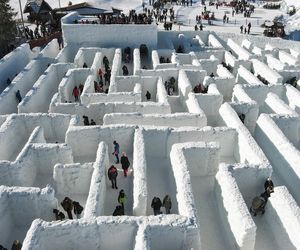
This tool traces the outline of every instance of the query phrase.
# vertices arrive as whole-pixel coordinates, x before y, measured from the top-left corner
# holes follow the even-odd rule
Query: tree
[[[8,0],[1,0],[0,3],[0,54],[0,58],[4,55],[10,51],[9,46],[9,44],[15,40],[16,32],[17,31],[16,27],[16,23],[14,19],[17,13],[16,13],[10,5]]]

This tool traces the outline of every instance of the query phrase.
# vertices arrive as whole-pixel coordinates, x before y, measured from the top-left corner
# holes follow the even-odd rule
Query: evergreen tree
[[[16,13],[10,5],[8,0],[0,0],[0,58],[8,52],[9,52],[9,48],[8,47],[10,42],[14,41],[16,34],[16,23],[14,19],[17,13]]]

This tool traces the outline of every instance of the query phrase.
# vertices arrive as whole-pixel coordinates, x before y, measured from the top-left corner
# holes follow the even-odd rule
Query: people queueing
[[[74,213],[76,215],[77,219],[79,219],[83,210],[83,208],[80,204],[79,202],[75,201],[73,201]]]
[[[72,93],[75,99],[75,102],[78,102],[79,100],[79,91],[76,85],[73,90],[73,93]]]
[[[90,124],[88,116],[84,116],[86,115],[82,116],[83,118],[84,127],[85,126],[89,126]]]
[[[12,244],[11,250],[21,250],[22,248],[22,243],[18,240],[14,240],[13,245]]]
[[[145,95],[148,102],[151,98],[151,94],[147,89],[146,95]]]
[[[122,69],[123,71],[123,76],[127,76],[129,74],[128,69],[126,65],[123,65]]]
[[[86,65],[86,61],[85,63],[84,61],[83,68],[88,68],[87,63]]]
[[[111,165],[111,166],[108,170],[108,177],[112,184],[112,188],[114,189],[114,188],[118,189],[117,184],[117,180],[118,172],[117,168],[113,165]]]
[[[63,213],[57,209],[53,209],[53,212],[55,215],[56,220],[64,220],[65,218],[65,217],[64,213]]]
[[[165,207],[166,213],[166,214],[170,214],[170,210],[172,206],[172,204],[171,199],[169,195],[166,195],[163,200],[163,202],[162,206]]]
[[[114,152],[112,153],[115,157],[116,158],[116,162],[114,163],[119,164],[119,156],[120,148],[119,144],[115,141],[113,141],[114,148]]]
[[[91,125],[96,125],[95,121],[92,119],[91,120],[90,126]]]
[[[124,177],[127,177],[128,169],[130,165],[129,159],[128,158],[125,152],[123,152],[120,160],[121,162],[122,168],[124,173]]]
[[[274,190],[274,186],[273,182],[270,177],[268,177],[265,182],[264,185],[265,191],[269,188],[273,191]]]
[[[113,216],[120,216],[124,215],[124,211],[122,207],[123,206],[118,205],[118,207],[117,205],[113,213]]]
[[[125,208],[124,210],[124,205],[126,201],[126,197],[127,198],[123,189],[121,190],[120,190],[118,198],[118,202],[121,206],[123,210],[123,214],[124,216]]]
[[[63,201],[62,200],[61,205],[66,212],[67,212],[68,216],[69,219],[73,219],[72,213],[73,207],[73,202],[69,197],[65,197]]]
[[[156,197],[154,197],[151,204],[151,208],[153,208],[154,215],[158,215],[161,214],[160,207],[161,209],[162,204],[160,198]]]
[[[16,94],[16,98],[19,103],[22,101],[22,96],[21,98],[20,90],[17,90]]]

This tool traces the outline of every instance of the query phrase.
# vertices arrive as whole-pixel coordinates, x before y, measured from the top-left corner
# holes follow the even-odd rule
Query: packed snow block
[[[216,37],[215,35],[211,34],[209,34],[208,37],[208,46],[210,46],[214,48],[223,49],[224,49],[224,48],[217,38]]]
[[[167,114],[161,115],[163,114],[146,114],[144,115],[140,113],[126,113],[128,114],[120,113],[113,114],[106,114],[103,119],[103,125],[116,124],[127,124],[140,125],[159,126],[178,127],[187,126],[202,127],[206,126],[206,119],[204,115],[196,114],[185,113]]]
[[[93,165],[93,170],[90,182],[87,200],[84,213],[84,218],[98,217],[104,214],[104,204],[106,193],[107,182],[106,171],[109,165],[109,161],[108,148],[104,142],[100,142],[98,148],[97,153],[96,160]]]
[[[149,157],[154,156],[152,157],[157,157],[166,156],[167,154],[167,144],[166,146],[168,136],[169,136],[170,131],[168,129],[164,128],[145,128],[143,131],[143,136],[145,144],[146,151],[146,155]],[[155,145],[155,147],[152,146]]]
[[[174,175],[176,186],[177,191],[176,196],[178,203],[178,212],[180,215],[192,218],[196,221],[196,215],[197,211],[194,205],[194,198],[192,189],[191,183],[191,176],[189,173],[186,156],[184,156],[181,144],[173,144],[170,154],[170,158],[172,169],[175,174]]]
[[[56,62],[61,63],[74,63],[74,59],[78,51],[82,46],[81,45],[73,44],[64,44],[64,48],[60,50],[60,51],[55,59]]]
[[[264,111],[267,113],[269,113],[284,114],[298,116],[297,112],[296,112],[291,108],[275,94],[273,93],[268,93],[266,98],[265,100]]]
[[[178,76],[178,88],[180,95],[184,97],[185,99],[189,96],[188,95],[192,90],[192,86],[189,80],[185,71],[184,70],[180,70]]]
[[[3,57],[0,61],[0,94],[7,86],[7,80],[8,78],[12,81],[19,72],[23,70],[23,69],[30,61],[32,59],[36,56],[34,54],[30,49],[29,44],[25,43],[24,43],[10,53]]]
[[[147,177],[147,164],[146,157],[145,140],[142,129],[136,129],[134,137],[133,154],[133,169],[134,173],[133,186],[133,214],[136,216],[143,216],[147,214],[147,208],[148,198],[148,193],[147,186],[148,182]]]
[[[157,102],[165,105],[169,105],[168,103],[167,92],[163,83],[162,77],[159,77],[157,83],[157,89],[156,98]],[[171,113],[171,108],[170,111]]]
[[[288,69],[288,66],[284,63],[276,58],[271,54],[267,54],[266,56],[265,54],[266,61],[268,65],[271,69],[278,70],[276,71],[284,70]]]
[[[111,71],[111,75],[114,76],[118,76],[122,75],[122,71],[121,67],[122,69],[121,63],[122,65],[122,51],[119,47],[117,50],[116,48],[114,55],[112,63]]]
[[[207,71],[207,74],[210,75],[212,73],[216,74],[217,67],[220,62],[219,61],[213,54],[209,59],[199,59],[200,65],[201,65],[201,69]]]
[[[40,220],[35,220],[32,225],[24,241],[22,248],[26,250],[51,249],[92,249],[90,250],[105,249],[128,250],[134,249],[135,236],[138,229],[138,224],[134,219],[127,216],[121,216],[117,218],[109,217],[103,218],[99,217],[95,220],[89,220],[85,219],[77,220],[70,220],[62,222],[47,222]],[[114,240],[112,237],[118,232],[117,236],[118,240]]]
[[[209,86],[208,93],[204,94],[195,94],[195,96],[200,107],[204,112],[207,118],[207,124],[210,126],[216,126],[218,122],[219,118],[219,112],[218,114],[219,109],[223,102],[223,97],[218,90],[215,84],[210,84]]]
[[[189,171],[192,177],[195,176],[199,177],[200,176],[204,176],[213,175],[213,176],[217,173],[218,169],[219,159],[219,152],[220,148],[218,143],[214,142],[204,143],[206,142],[194,142],[192,143],[187,143],[179,144],[182,148],[183,154],[186,159]],[[200,164],[199,159],[202,159]]]
[[[55,182],[57,193],[66,196],[72,196],[73,194],[88,195],[90,187],[91,179],[93,171],[92,164],[87,163],[82,165],[78,163],[74,164],[59,164],[59,163],[54,166],[53,173],[53,178]]]
[[[300,61],[289,53],[286,52],[282,50],[279,50],[278,55],[278,57],[280,61],[289,65],[298,65],[300,62]]]
[[[300,133],[299,135],[300,129],[300,118],[297,114],[297,116],[287,115],[270,115],[270,116],[274,122],[275,122],[278,127],[284,134],[293,145],[297,148],[298,148],[299,144],[299,139]]]
[[[245,49],[239,45],[231,39],[230,38],[227,40],[227,44],[232,51],[238,56],[238,59],[243,60],[248,60],[253,57],[253,55]]]
[[[238,72],[236,78],[236,82],[239,84],[245,84],[258,85],[262,85],[263,83],[255,76],[248,70],[244,67],[241,64],[238,69]]]
[[[269,115],[265,114],[261,114],[258,119],[256,128],[255,133],[255,138],[257,142],[264,152],[268,158],[276,174],[280,176],[280,177],[298,203],[300,202],[299,192],[298,191],[300,187],[299,177],[300,175],[299,163],[300,159],[300,153],[287,138],[276,124]]]
[[[59,45],[57,41],[57,39],[54,39],[50,41],[46,46],[39,54],[40,57],[45,57],[46,59],[46,57],[55,59],[58,54],[60,50],[59,49]]]
[[[244,39],[242,42],[241,46],[246,49],[248,50],[252,50],[253,48],[253,43],[248,40],[249,39]]]
[[[136,237],[135,238],[135,245],[134,250],[138,250],[141,249],[145,250],[149,250],[151,249],[150,247],[148,233],[146,230],[147,225],[139,225],[139,226]]]
[[[84,82],[85,84],[87,78],[91,72],[90,69],[70,69],[60,83],[58,87],[58,92],[61,98],[61,102],[66,102],[72,101],[72,103],[75,99],[73,95],[73,90],[75,86],[79,87],[80,84],[84,85]]]
[[[273,70],[264,63],[260,61],[257,59],[251,59],[252,63],[252,66],[255,73],[255,75],[260,75],[270,82],[268,83],[274,84],[278,84],[282,83],[283,79],[283,78],[280,74]]]
[[[84,84],[83,92],[81,94],[81,100],[82,104],[87,105],[86,103],[88,103],[89,99],[89,94],[94,93],[95,93],[95,90],[94,81],[98,82],[98,75],[94,74],[91,74],[90,76],[89,74]]]
[[[194,230],[190,227],[181,226],[169,225],[165,223],[161,225],[157,223],[156,225],[149,225],[146,230],[147,232],[147,239],[151,248],[157,250],[170,250],[193,249],[201,249],[200,245],[199,236],[196,242],[197,236],[193,233],[197,230],[194,228]],[[189,239],[191,234],[193,235],[193,240]]]
[[[242,86],[243,85],[238,84],[236,85],[235,85],[233,90],[232,101],[237,102],[254,103],[256,103],[253,99],[252,100],[248,94],[247,94],[245,90]]]
[[[269,93],[273,93],[279,96],[280,98],[284,96],[285,89],[283,85],[278,85],[269,85],[268,86],[264,85],[247,85],[237,86],[236,89],[242,88],[250,99],[253,101],[257,102],[257,103],[259,106],[260,112],[264,112],[265,101]],[[240,100],[243,101],[245,100]]]
[[[1,195],[0,198],[1,202],[0,208],[3,212],[2,215],[2,222],[0,226],[2,232],[0,236],[1,244],[6,245],[12,245],[14,239],[14,235],[17,232],[24,237],[33,220],[39,218],[50,221],[53,220],[53,216],[52,209],[57,207],[57,201],[54,195],[54,190],[49,186],[43,189],[35,188],[11,187],[0,186],[0,191]],[[2,209],[6,209],[5,211]],[[24,239],[20,239],[21,241]]]
[[[69,69],[73,68],[72,64],[57,63],[59,64],[53,64],[46,70],[44,74],[40,76],[38,80],[35,83],[32,88],[26,95],[18,106],[18,112],[21,113],[42,112],[47,113],[48,111],[51,98],[57,91],[59,84]]]
[[[140,50],[137,48],[136,47],[133,51],[133,74],[135,75],[139,75],[142,67],[141,66]]]
[[[286,85],[285,87],[286,93],[285,91],[285,96],[289,104],[289,106],[299,114],[300,112],[300,95],[299,91],[295,88],[289,85]]]
[[[278,245],[285,249],[297,249],[300,244],[300,210],[298,205],[285,186],[275,187],[274,193],[272,193],[266,208],[266,212],[264,215],[266,223],[268,224],[268,228],[276,235],[275,239]]]
[[[236,129],[238,133],[238,142],[234,149],[234,155],[238,162],[241,162],[259,165],[267,165],[269,164],[268,160],[265,155],[256,142],[252,136],[249,131],[241,121],[234,109],[228,103],[224,103],[221,107],[219,111],[221,119],[222,119],[226,126]]]
[[[148,48],[156,48],[157,44],[157,29],[156,25],[140,25],[103,24],[99,25],[91,24],[84,25],[78,24],[74,24],[73,21],[82,18],[75,11],[62,18],[62,25],[64,42],[72,44],[79,44],[87,42],[91,44],[96,44],[100,47],[117,47],[124,48],[128,46],[138,48],[142,44],[147,44]],[[78,26],[80,26],[80,34],[78,31]]]
[[[117,76],[115,80],[116,80],[115,85],[116,83],[116,92],[132,92],[135,86],[135,84],[141,81],[139,77],[137,76]]]
[[[91,69],[96,77],[98,78],[98,72],[100,68],[103,68],[103,58],[104,56],[102,52],[96,52],[91,66]]]
[[[86,157],[90,157],[92,163],[96,158],[96,153],[99,143],[103,140],[109,147],[109,154],[112,158],[113,146],[113,141],[115,140],[119,143],[120,147],[120,152],[125,152],[129,155],[133,150],[133,141],[134,129],[132,126],[116,125],[111,125],[109,126],[105,126],[73,127],[68,130],[66,134],[66,143],[71,146],[74,158]],[[80,141],[80,143],[77,142]]]
[[[230,159],[234,158],[234,153],[235,147],[238,137],[236,130],[231,128],[219,127],[214,128],[210,127],[205,127],[200,129],[191,128],[187,128],[183,129],[178,128],[170,130],[167,134],[168,134],[166,144],[166,151],[168,155],[171,150],[172,146],[176,143],[191,142],[199,141],[210,142],[218,142],[220,145],[220,158],[230,158]],[[163,149],[160,149],[163,156]],[[161,138],[162,140],[162,136],[156,135]],[[156,145],[158,144],[153,144]]]
[[[31,88],[35,82],[46,69],[50,63],[52,63],[54,59],[48,58],[39,57],[31,61],[24,69],[24,70],[19,73],[17,77],[15,77],[11,84],[1,93],[0,98],[0,114],[8,114],[17,112],[17,108],[18,102],[15,95],[18,89],[23,99],[26,94]]]
[[[187,109],[189,113],[196,114],[200,114],[200,115],[205,117],[206,123],[207,125],[207,119],[205,114],[203,110],[201,109],[196,97],[197,96],[193,93],[189,93],[188,98],[185,103]]]
[[[235,112],[239,115],[243,114],[245,115],[244,124],[251,134],[254,134],[256,123],[256,121],[258,117],[259,112],[259,108],[257,104],[255,102],[251,101],[252,102],[232,102],[228,104],[235,110]]]
[[[223,164],[219,166],[219,170],[216,176],[216,181],[215,192],[217,203],[218,208],[222,223],[222,227],[226,233],[227,239],[232,249],[238,249],[253,250],[255,245],[256,231],[256,226],[250,215],[249,211],[237,184],[230,171],[229,170],[229,166]]]

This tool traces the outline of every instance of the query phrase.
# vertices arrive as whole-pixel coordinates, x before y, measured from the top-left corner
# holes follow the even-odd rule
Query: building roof
[[[46,1],[42,0],[27,0],[27,2],[24,9],[24,13],[28,13],[33,12],[37,14],[43,11],[51,11],[52,9],[48,3]]]
[[[97,8],[86,2],[84,2],[82,3],[76,4],[60,8],[55,8],[54,11],[57,12],[65,12],[63,13],[69,12],[76,11],[80,14],[78,15],[97,15],[105,13],[107,11],[106,9],[98,8]]]

